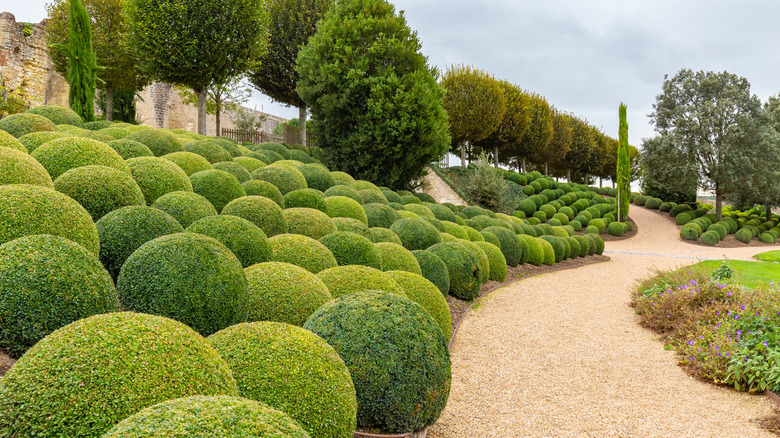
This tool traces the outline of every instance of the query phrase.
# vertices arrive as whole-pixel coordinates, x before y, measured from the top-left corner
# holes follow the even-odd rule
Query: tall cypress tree
[[[619,109],[619,138],[617,168],[617,188],[620,198],[618,216],[619,220],[626,221],[628,217],[630,202],[630,174],[631,170],[630,163],[630,153],[628,141],[627,109],[625,105],[621,103]]]
[[[69,24],[70,28],[69,43],[69,66],[67,78],[70,87],[69,96],[70,107],[86,121],[92,121],[94,117],[95,80],[97,67],[95,54],[92,47],[92,35],[90,19],[85,8],[80,0],[70,0]]]

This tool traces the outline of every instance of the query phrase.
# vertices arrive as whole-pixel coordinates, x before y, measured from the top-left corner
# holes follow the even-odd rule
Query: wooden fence
[[[250,142],[256,144],[267,142],[282,143],[291,145],[296,144],[301,144],[299,131],[298,128],[285,126],[283,136],[275,135],[262,131],[247,131],[223,128],[221,135],[237,141],[240,143],[245,142]],[[306,147],[314,146],[315,142],[313,136],[307,135]]]

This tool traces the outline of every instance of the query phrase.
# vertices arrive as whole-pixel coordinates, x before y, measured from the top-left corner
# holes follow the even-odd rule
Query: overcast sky
[[[747,78],[752,85],[752,92],[764,101],[780,91],[780,28],[777,24],[780,2],[773,0],[600,0],[533,0],[395,0],[396,9],[404,11],[410,27],[418,32],[424,54],[442,71],[455,62],[472,65],[546,97],[553,106],[586,119],[609,135],[617,138],[618,106],[623,101],[628,107],[630,144],[641,146],[641,139],[654,135],[648,117],[666,74],[672,76],[681,69],[727,71]],[[0,11],[11,11],[19,21],[37,22],[45,18],[45,0],[0,0]],[[272,103],[258,92],[250,105],[284,117],[297,117],[297,110]]]

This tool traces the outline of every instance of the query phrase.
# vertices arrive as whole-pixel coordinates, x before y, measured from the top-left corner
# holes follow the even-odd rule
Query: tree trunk
[[[305,105],[299,107],[299,121],[300,139],[301,143],[305,146],[307,145],[306,136],[307,109]]]
[[[214,102],[216,103],[216,109],[215,113],[216,119],[215,125],[216,131],[216,136],[220,136],[221,134],[221,101],[217,100],[219,101]]]
[[[614,190],[616,186],[615,185],[615,181],[613,178],[612,183],[612,187]]]
[[[716,184],[716,215],[717,221],[721,221],[722,219],[722,195],[718,184]]]
[[[498,168],[498,162],[499,158],[498,152],[499,154],[499,150],[497,145],[494,145],[494,167],[497,168]]]
[[[768,204],[766,204],[766,221],[768,221],[768,222],[772,220],[772,213],[771,206]]]
[[[523,172],[526,172],[527,170],[526,163],[526,159],[524,156],[522,159],[522,164]]]
[[[460,154],[461,166],[465,167],[466,165],[467,167],[465,155],[466,153],[465,146],[466,148],[465,141],[464,141],[460,143]]]
[[[603,188],[603,178],[601,177],[599,177],[599,188]]]
[[[544,173],[545,175],[549,175],[548,168],[548,164],[549,163],[545,162],[544,167]]]
[[[109,121],[113,121],[113,117],[114,89],[110,86],[106,86],[106,101],[105,120]]]
[[[202,87],[204,88],[194,90],[197,96],[198,112],[198,134],[202,135],[206,135],[206,107],[208,95],[207,91],[207,87]]]

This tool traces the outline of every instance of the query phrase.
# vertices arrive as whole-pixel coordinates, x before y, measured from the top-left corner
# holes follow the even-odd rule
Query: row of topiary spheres
[[[434,423],[449,394],[449,357],[446,346],[451,324],[445,294],[472,300],[486,281],[504,281],[508,265],[548,263],[603,252],[603,241],[595,235],[575,236],[573,228],[540,224],[478,208],[436,204],[428,195],[385,189],[318,164],[316,148],[289,148],[279,144],[241,145],[228,139],[108,122],[79,123],[63,108],[39,107],[36,111],[0,119],[0,346],[14,357],[23,357],[0,382],[0,436],[28,433],[43,436],[98,436],[127,416],[144,419],[197,407],[201,401],[152,405],[185,396],[241,395],[285,412],[313,436],[348,436],[356,426],[406,433]],[[350,374],[354,391],[319,387],[286,395],[242,388],[240,363],[257,363],[261,354],[273,355],[269,363],[295,363],[296,358],[282,360],[276,343],[259,352],[260,340],[247,347],[236,344],[261,321],[276,322],[273,332],[285,339],[295,339],[295,327],[303,327],[327,340]],[[154,391],[162,375],[130,374],[136,365],[176,373],[177,363],[153,365],[147,357],[170,347],[127,343],[136,329],[160,335],[168,329],[145,329],[149,313],[173,320],[210,339],[232,329],[241,335],[225,337],[224,352],[214,344],[229,368],[239,390],[206,391],[184,381],[179,392]],[[283,381],[290,366],[247,370],[250,383]],[[351,414],[327,415],[322,403],[354,408]],[[317,354],[301,346],[313,372],[322,372]],[[371,321],[367,332],[365,314],[373,308],[385,309]],[[196,379],[223,383],[227,378],[198,374]],[[227,350],[251,356],[231,362]],[[230,399],[237,409],[264,410]],[[64,353],[80,359],[58,363]],[[86,379],[95,383],[81,389],[76,383]],[[34,405],[19,402],[36,393]],[[177,374],[186,379],[196,375],[182,370]],[[397,345],[404,344],[408,354],[399,355]],[[88,410],[93,418],[78,417]],[[137,313],[115,314],[120,309]]]
[[[674,202],[666,202],[658,198],[632,193],[631,200],[636,205],[669,214],[680,227],[680,238],[684,240],[698,241],[707,245],[714,245],[722,241],[729,235],[734,235],[735,239],[741,243],[748,244],[756,239],[764,244],[774,244],[780,236],[780,217],[772,213],[771,220],[766,220],[766,216],[757,214],[753,212],[745,212],[734,210],[729,206],[724,207],[722,211],[722,218],[719,222],[716,216],[712,211],[712,205],[696,202],[693,207],[689,204],[678,204]]]

